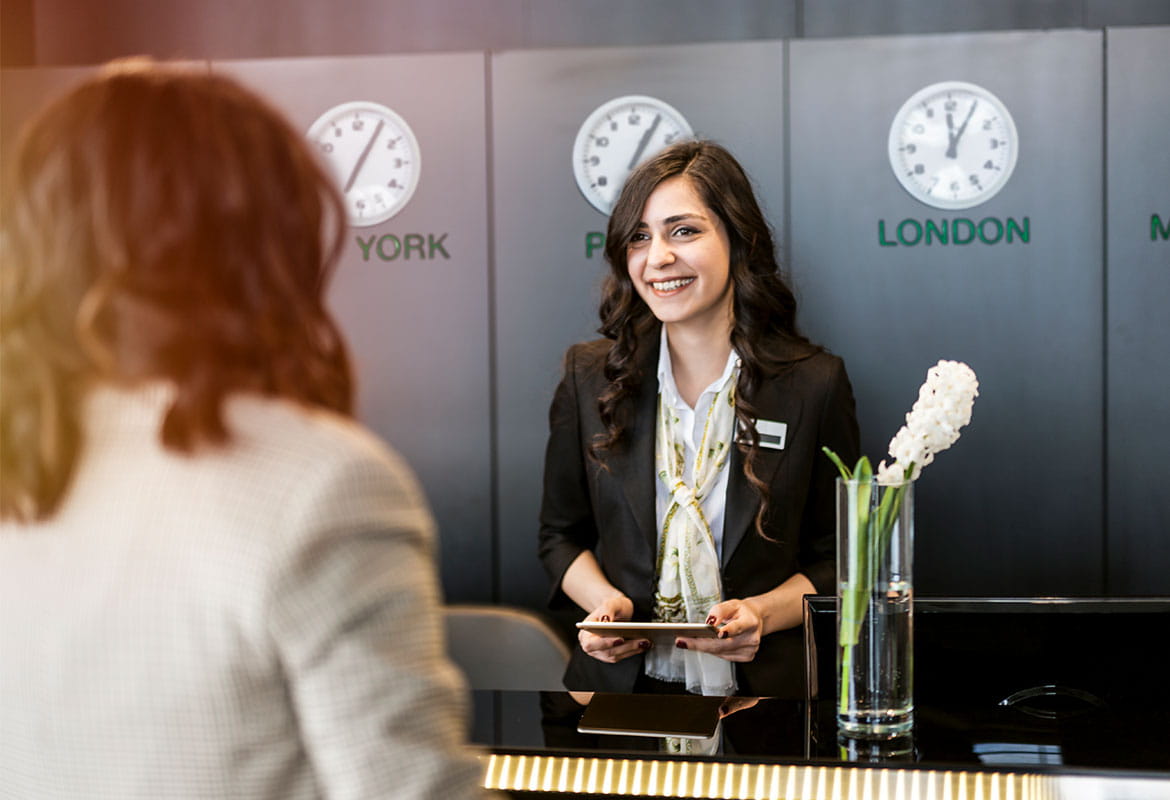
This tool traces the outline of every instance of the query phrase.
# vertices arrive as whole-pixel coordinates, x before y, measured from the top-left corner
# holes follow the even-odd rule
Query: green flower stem
[[[834,452],[827,447],[822,447],[823,452],[827,454],[827,455],[838,468],[841,474],[846,480],[850,480],[852,478],[852,474],[849,469]]]
[[[871,531],[869,513],[872,489],[871,470],[868,460],[863,458],[858,464],[854,474],[857,480],[849,480],[846,487],[849,534],[849,545],[847,554],[849,582],[842,588],[839,645],[843,648],[842,667],[842,689],[840,696],[840,710],[843,714],[848,707],[847,676],[851,673],[854,647],[858,643],[861,625],[866,611],[866,594],[863,588],[870,584],[871,560],[866,557],[869,551],[868,543]]]

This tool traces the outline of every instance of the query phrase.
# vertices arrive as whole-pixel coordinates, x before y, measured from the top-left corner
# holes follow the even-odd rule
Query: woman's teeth
[[[666,292],[676,290],[696,280],[692,277],[652,283],[653,288],[657,291]]]

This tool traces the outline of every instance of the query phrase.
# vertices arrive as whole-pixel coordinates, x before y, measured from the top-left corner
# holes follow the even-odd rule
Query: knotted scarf
[[[654,620],[668,622],[706,622],[710,608],[722,600],[720,563],[711,530],[700,503],[714,485],[730,454],[735,428],[735,389],[739,370],[738,363],[717,393],[709,409],[690,475],[686,475],[685,452],[681,421],[660,391],[658,401],[656,443],[656,473],[671,494],[658,542],[656,571],[658,583],[654,599]],[[713,655],[674,648],[654,648],[646,654],[646,673],[652,677],[675,682],[684,681],[689,692],[706,695],[733,695],[736,687],[732,663]]]

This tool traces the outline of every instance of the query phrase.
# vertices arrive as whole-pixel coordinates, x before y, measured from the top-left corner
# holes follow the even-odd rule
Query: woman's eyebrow
[[[705,221],[706,217],[702,214],[689,212],[670,216],[663,219],[661,224],[667,225],[686,220],[694,220]],[[638,223],[638,229],[649,227],[649,223],[644,220]]]

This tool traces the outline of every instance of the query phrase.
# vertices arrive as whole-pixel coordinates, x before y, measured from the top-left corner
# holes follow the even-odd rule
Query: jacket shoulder
[[[827,378],[844,372],[844,362],[840,357],[821,347],[803,342],[794,342],[778,338],[764,345],[765,363],[772,362],[765,367],[765,372],[772,372],[777,375],[823,376]]]
[[[577,380],[601,376],[608,356],[614,344],[612,340],[606,339],[597,339],[575,344],[568,349],[564,357],[563,367],[566,374],[570,374]]]
[[[843,359],[836,355],[822,350],[791,364],[791,379],[800,385],[807,387],[812,392],[826,397],[835,395],[843,390],[851,394],[852,390]]]
[[[566,353],[566,361],[582,365],[603,362],[614,345],[613,340],[602,338],[573,344]]]
[[[810,372],[828,378],[845,372],[844,360],[840,357],[823,349],[796,363]]]

